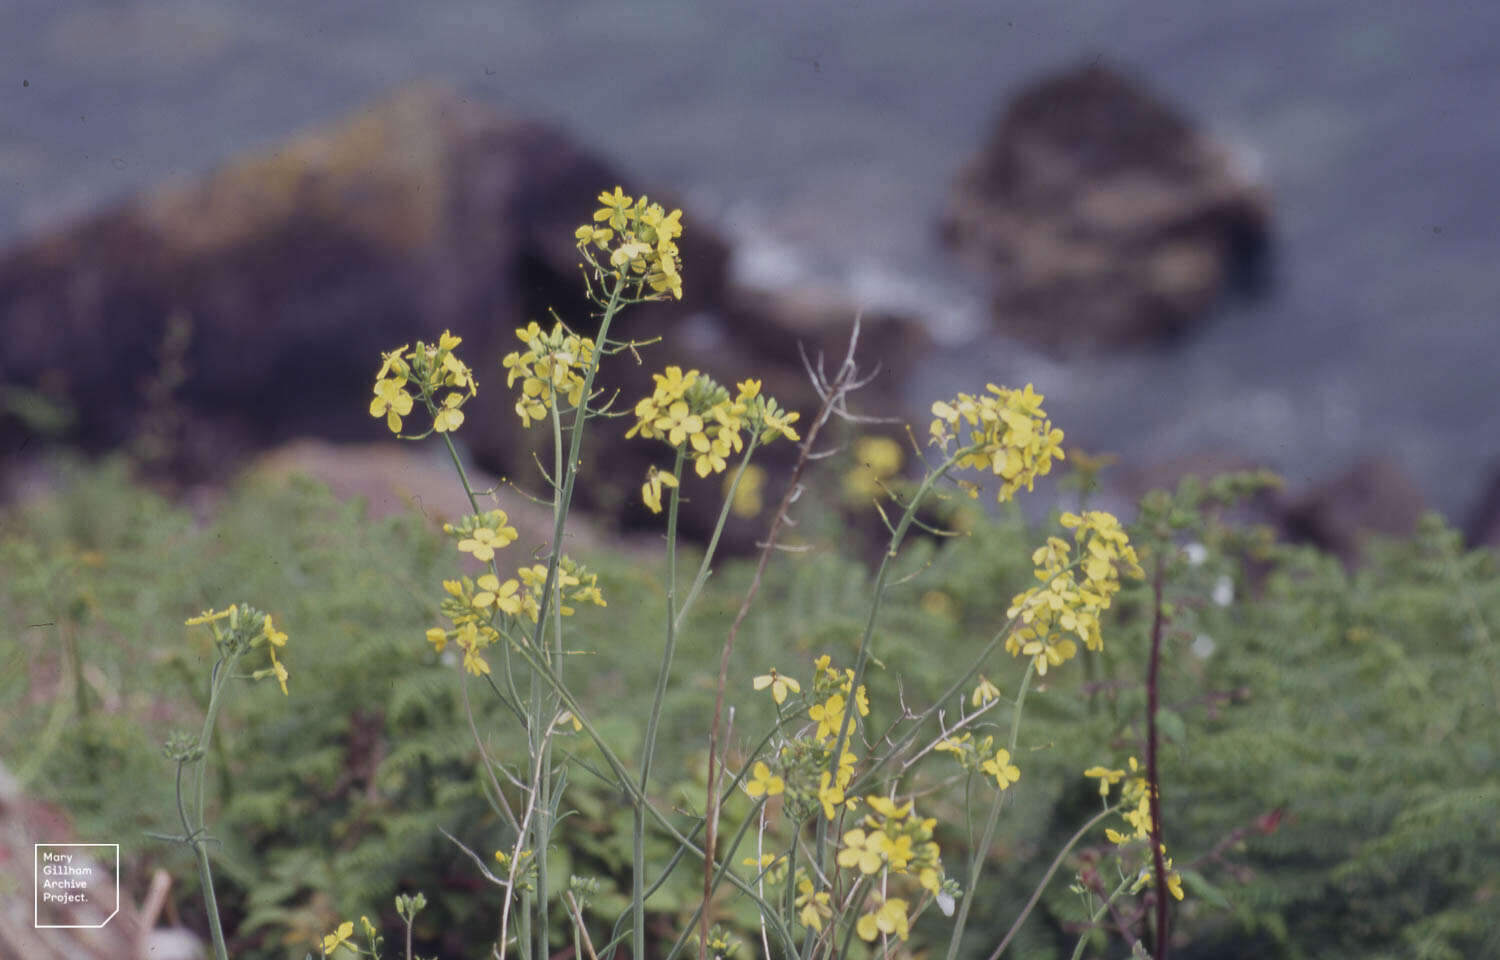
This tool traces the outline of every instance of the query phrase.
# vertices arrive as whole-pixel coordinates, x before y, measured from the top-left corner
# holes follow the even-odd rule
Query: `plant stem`
[[[1090,918],[1089,926],[1079,938],[1071,955],[1071,960],[1081,960],[1088,933],[1096,925],[1113,902],[1125,891],[1133,880],[1127,875]]]
[[[195,772],[195,805],[196,820],[190,833],[207,912],[213,946],[216,960],[228,960],[228,954],[219,914],[205,839],[200,835],[205,826],[204,812],[205,808],[204,783],[208,754],[224,685],[238,656],[234,654],[228,660],[218,659],[211,672],[210,695],[204,724],[198,744],[198,768]]]
[[[1118,806],[1110,806],[1098,813],[1078,830],[1058,853],[1042,879],[1038,884],[1029,900],[1001,942],[991,954],[987,960],[997,960],[1016,935],[1038,902],[1045,889],[1067,855],[1085,835],[1106,817],[1118,811]]]
[[[970,868],[964,897],[961,901],[946,955],[947,960],[955,960],[985,860],[992,842],[1000,813],[1007,795],[1006,790],[997,790],[979,843],[970,853]],[[1025,700],[1035,673],[1036,660],[1031,659],[1023,676],[1013,708],[1008,746],[1008,753],[1014,757]]]
[[[643,743],[640,776],[640,790],[644,796],[649,790],[648,782],[659,720],[676,644],[676,579],[677,529],[680,501],[680,480],[686,456],[685,450],[678,449],[673,473],[677,482],[671,489],[667,523],[667,543],[668,561],[666,603],[666,638],[654,696]],[[646,953],[644,903],[645,871],[644,843],[645,811],[638,805],[636,809],[633,830],[633,856],[632,860],[633,886],[633,943],[636,958],[644,958]]]

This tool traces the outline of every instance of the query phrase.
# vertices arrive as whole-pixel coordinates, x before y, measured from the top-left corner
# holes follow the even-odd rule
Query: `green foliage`
[[[405,929],[389,906],[398,891],[425,889],[431,905],[414,922],[422,952],[464,957],[492,937],[497,895],[437,826],[487,856],[503,833],[483,798],[456,671],[421,638],[437,620],[434,586],[454,572],[451,546],[417,516],[376,522],[310,484],[235,489],[206,525],[105,469],[78,469],[73,485],[48,504],[0,516],[0,636],[1,753],[34,793],[67,807],[83,836],[122,842],[127,883],[143,884],[152,865],[172,869],[186,898],[197,888],[188,857],[142,832],[171,829],[170,767],[158,750],[168,733],[201,722],[206,646],[181,620],[227,596],[264,606],[289,635],[290,699],[269,683],[246,684],[227,699],[210,775],[221,901],[237,958],[297,956],[338,917],[372,915],[393,944]],[[1176,909],[1177,957],[1500,957],[1493,921],[1500,843],[1499,593],[1492,554],[1462,552],[1453,533],[1432,521],[1412,542],[1376,544],[1356,574],[1307,549],[1277,548],[1271,555],[1192,508],[1172,536],[1206,544],[1201,563],[1170,562],[1164,687],[1163,824],[1190,894]],[[1025,772],[1003,821],[967,940],[983,957],[1005,932],[1058,848],[1099,803],[1081,768],[1141,755],[1149,585],[1120,595],[1102,657],[1086,657],[1033,691],[1016,757]],[[894,720],[900,702],[923,707],[1000,626],[1011,597],[1030,583],[1029,552],[1044,535],[1014,518],[969,521],[970,536],[915,544],[900,558],[870,673],[873,731]],[[730,665],[730,702],[737,705],[730,760],[774,719],[770,697],[748,694],[749,678],[771,666],[800,675],[820,652],[848,659],[867,612],[869,567],[859,559],[820,550],[776,561]],[[625,757],[637,749],[659,656],[661,610],[628,598],[660,592],[659,568],[623,551],[585,557],[612,605],[576,616],[568,677]],[[665,702],[658,756],[664,805],[701,808],[705,737],[719,647],[752,569],[730,562],[709,583],[679,642],[680,673]],[[573,766],[549,871],[603,879],[586,910],[595,924],[612,925],[629,903],[629,805]],[[1067,956],[1083,913],[1062,872],[1012,947],[1018,957]],[[696,903],[698,871],[682,869],[648,904],[676,926]],[[493,698],[473,697],[492,755],[523,749]],[[945,855],[967,845],[957,806],[934,810]],[[1023,663],[999,654],[984,669],[996,679],[1019,677]],[[750,805],[732,797],[720,835],[733,836]],[[912,932],[915,947],[942,925],[931,910]],[[565,736],[559,747],[589,762],[584,737]],[[754,916],[720,917],[754,942]],[[662,864],[675,847],[652,839],[651,863]],[[1222,577],[1233,585],[1233,602],[1212,602]]]

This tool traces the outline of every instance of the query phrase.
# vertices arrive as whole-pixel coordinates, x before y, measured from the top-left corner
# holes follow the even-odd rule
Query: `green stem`
[[[201,833],[205,826],[205,797],[204,782],[208,755],[222,692],[238,655],[234,654],[228,660],[218,659],[211,673],[210,696],[203,727],[198,744],[198,768],[195,772],[195,805],[196,820],[189,832],[196,858],[200,882],[202,887],[216,960],[228,960],[227,949],[220,919],[205,840]]]
[[[667,525],[667,541],[668,561],[666,603],[666,640],[643,745],[640,778],[641,794],[646,795],[659,720],[676,644],[676,581],[677,527],[680,503],[681,475],[686,456],[685,450],[678,448],[673,474],[677,482],[671,489]],[[645,811],[637,805],[633,829],[633,941],[636,957],[646,957],[644,902],[645,872],[644,844]]]
[[[991,954],[987,960],[997,960],[1016,935],[1039,901],[1045,889],[1066,857],[1084,836],[1106,817],[1119,811],[1119,806],[1109,806],[1093,817],[1075,833],[1055,857],[1044,876],[1038,884],[1029,900],[1001,942]]]
[[[751,436],[720,511],[713,532],[694,579],[675,615],[675,627],[680,630],[684,620],[711,572],[710,565],[733,504],[734,498],[743,476],[759,443],[759,433]]]
[[[997,790],[991,806],[982,837],[978,845],[971,851],[969,873],[965,895],[961,901],[946,955],[947,960],[954,960],[957,954],[984,862],[993,839],[999,816],[1007,795],[1005,790]],[[1035,660],[1032,659],[1023,676],[1013,709],[1008,752],[1014,758],[1025,699],[1035,672]]]
[[[547,682],[558,696],[562,706],[572,712],[591,742],[597,749],[621,788],[628,794],[631,802],[642,806],[652,821],[688,852],[702,860],[706,853],[686,836],[651,803],[634,776],[593,724],[571,692],[559,684],[548,663],[537,659],[530,649],[518,648],[517,653],[537,675]],[[774,907],[762,898],[749,884],[731,872],[726,876],[730,883],[747,896],[773,921],[772,926],[790,952],[796,952],[790,933],[777,915]]]
[[[210,932],[216,960],[228,960],[228,955],[218,910],[207,851],[203,840],[200,838],[192,843],[196,855],[198,872],[209,920]]]
[[[1126,876],[1110,895],[1099,907],[1090,918],[1089,926],[1079,938],[1071,955],[1071,960],[1081,960],[1089,932],[1099,921],[1112,903],[1125,892],[1131,883],[1133,878]]]

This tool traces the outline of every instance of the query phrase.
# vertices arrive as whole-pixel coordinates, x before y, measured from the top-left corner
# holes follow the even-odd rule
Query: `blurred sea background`
[[[0,247],[174,178],[191,175],[340,118],[413,81],[440,81],[473,98],[556,123],[645,182],[671,186],[736,244],[734,272],[755,286],[834,288],[869,306],[894,306],[921,317],[945,346],[909,387],[913,406],[965,384],[1034,382],[1072,443],[1148,461],[1204,450],[1231,450],[1268,463],[1295,484],[1318,480],[1371,453],[1395,458],[1419,481],[1430,503],[1461,524],[1499,460],[1500,128],[1500,5],[1455,0],[1220,3],[908,2],[491,2],[115,0],[5,0],[0,26]],[[940,247],[935,224],[956,169],[980,146],[1004,101],[1044,74],[1098,58],[1123,69],[1236,151],[1245,168],[1265,183],[1275,201],[1272,280],[1261,297],[1225,301],[1211,321],[1171,344],[1062,362],[989,333],[983,287]]]

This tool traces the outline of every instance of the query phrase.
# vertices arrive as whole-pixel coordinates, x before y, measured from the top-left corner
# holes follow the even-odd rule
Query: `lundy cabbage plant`
[[[976,498],[987,482],[1006,503],[1063,459],[1062,438],[1034,389],[995,386],[932,404],[926,472],[913,488],[893,482],[904,455],[892,441],[870,441],[871,474],[846,481],[846,496],[874,502],[889,535],[852,663],[841,664],[825,653],[801,671],[765,666],[743,688],[770,695],[778,721],[755,738],[739,733],[734,769],[723,769],[715,711],[705,807],[693,813],[653,797],[658,727],[680,632],[708,576],[729,513],[761,495],[765,472],[751,460],[768,443],[800,443],[799,477],[819,432],[840,409],[848,384],[819,383],[824,407],[806,420],[765,394],[757,378],[725,386],[703,371],[667,365],[625,416],[625,436],[655,445],[665,456],[642,477],[640,499],[653,513],[665,513],[666,565],[661,661],[637,756],[626,756],[602,734],[571,682],[569,618],[581,604],[607,605],[596,576],[562,551],[584,442],[593,420],[614,427],[609,392],[595,386],[605,360],[647,346],[610,336],[617,315],[636,303],[682,296],[681,213],[614,189],[575,234],[589,300],[597,309],[591,337],[558,321],[548,330],[533,322],[515,331],[520,346],[500,362],[522,426],[550,431],[553,456],[543,475],[554,523],[546,553],[506,559],[518,533],[499,504],[482,504],[452,440],[479,385],[451,333],[383,354],[368,410],[401,439],[442,438],[473,513],[444,527],[456,551],[488,567],[476,577],[456,574],[441,584],[441,622],[426,631],[429,650],[453,657],[486,798],[501,827],[485,856],[453,840],[497,891],[495,941],[484,955],[542,960],[554,954],[554,934],[567,930],[576,956],[675,959],[692,945],[700,958],[734,953],[741,934],[719,923],[721,889],[752,902],[761,922],[752,935],[767,958],[903,957],[915,923],[934,909],[946,916],[948,960],[961,950],[977,886],[1008,798],[1027,773],[1017,747],[1026,698],[1036,681],[1104,643],[1100,622],[1126,577],[1142,577],[1140,560],[1116,518],[1102,510],[1062,515],[1063,535],[1049,537],[1032,555],[1036,583],[1018,595],[979,656],[956,667],[944,695],[920,708],[904,702],[884,729],[871,727],[871,701],[892,694],[868,685],[882,608],[905,537],[947,486]],[[569,770],[581,766],[619,791],[633,812],[629,907],[608,927],[591,922],[583,907],[597,881],[551,876],[546,855],[567,805]],[[1137,863],[1153,835],[1151,785],[1130,757],[1127,770],[1094,765],[1102,808],[1056,857],[1053,872],[1087,831],[1118,814],[1119,888],[1097,910],[1152,879]],[[678,517],[689,472],[701,481],[723,474],[717,522],[692,577],[679,570]],[[702,870],[704,897],[668,938],[647,930],[646,902],[675,870]],[[471,706],[472,695],[494,697],[524,733],[525,756],[491,757]],[[932,795],[961,791],[970,849],[943,850]],[[319,942],[321,954],[378,957],[382,944],[363,917],[363,946],[346,920]],[[717,836],[721,812],[740,794],[753,805],[728,837]],[[585,737],[599,761],[584,761],[558,745],[564,737]],[[676,850],[665,862],[646,857],[646,836],[670,839]],[[1001,694],[1002,650],[1016,662],[1013,698]],[[774,517],[762,569],[793,496],[789,490]],[[398,903],[409,941],[419,897]],[[730,630],[718,690],[722,704],[734,630]],[[1175,872],[1167,880],[1172,896],[1183,896]],[[983,813],[974,839],[974,800]],[[286,676],[269,645],[277,680]]]

